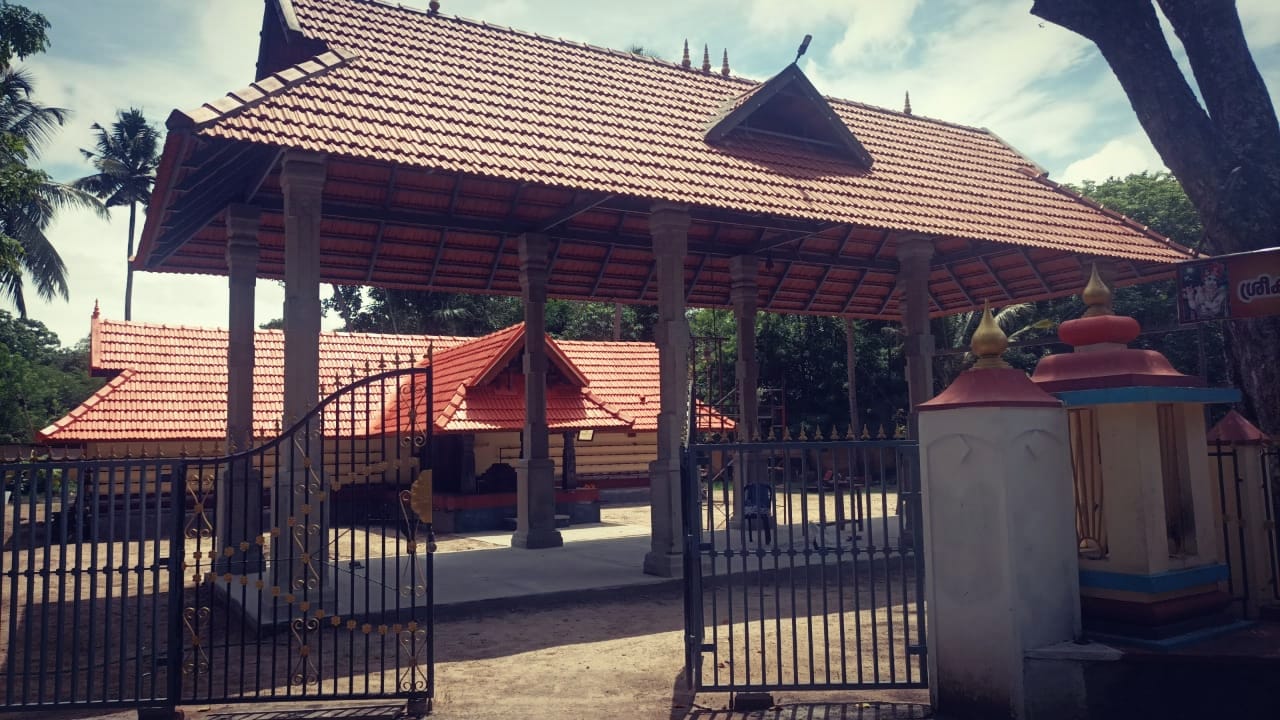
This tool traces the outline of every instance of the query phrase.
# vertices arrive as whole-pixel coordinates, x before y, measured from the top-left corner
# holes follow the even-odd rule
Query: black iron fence
[[[916,442],[896,439],[832,440],[696,444],[687,449],[685,480],[686,665],[690,687],[700,690],[744,691],[927,687],[923,570]]]
[[[253,450],[223,457],[105,458],[0,464],[0,479],[10,498],[0,521],[0,647],[0,711],[62,706],[164,708],[193,703],[404,697],[413,711],[426,712],[434,689],[431,482],[430,370],[409,369],[378,373],[336,391],[281,436]]]

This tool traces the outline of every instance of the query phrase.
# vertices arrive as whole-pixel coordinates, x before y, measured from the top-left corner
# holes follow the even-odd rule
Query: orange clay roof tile
[[[675,64],[368,0],[291,0],[302,33],[327,45],[326,53],[186,115],[202,135],[318,151],[397,164],[781,216],[942,235],[1157,262],[1182,260],[1188,253],[1151,232],[1098,210],[1039,176],[1042,171],[991,132],[836,99],[827,100],[875,161],[869,170],[777,138],[755,137],[749,142],[715,146],[704,141],[705,127],[719,114],[739,105],[761,86],[757,82],[686,70]]]
[[[226,330],[95,319],[91,329],[91,370],[116,375],[82,404],[38,433],[42,441],[59,443],[98,440],[154,441],[163,440],[220,441],[226,434]],[[434,347],[437,428],[445,432],[519,429],[524,425],[522,377],[516,376],[510,389],[473,385],[498,363],[518,363],[518,350],[523,347],[523,323],[480,338],[328,332],[320,334],[321,395],[378,371],[423,364],[430,346]],[[549,359],[562,378],[548,388],[548,422],[552,429],[592,428],[655,431],[659,406],[658,351],[652,343],[561,341],[548,340]],[[261,329],[255,333],[254,404],[254,436],[269,438],[279,433],[283,408],[283,332]],[[714,417],[714,429],[732,429],[733,421],[700,410],[700,416]],[[576,385],[575,375],[589,383],[584,388]]]

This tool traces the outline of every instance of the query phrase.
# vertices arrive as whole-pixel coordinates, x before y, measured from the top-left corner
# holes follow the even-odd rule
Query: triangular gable
[[[705,134],[706,142],[721,145],[736,131],[743,134],[758,133],[821,146],[826,152],[832,152],[864,169],[870,169],[873,159],[860,142],[827,101],[794,62],[765,82],[727,101],[710,124]]]
[[[470,385],[478,387],[491,382],[525,347],[526,336],[524,323],[520,323],[507,330],[515,330],[506,344],[479,373]],[[551,364],[557,368],[569,383],[578,387],[585,387],[589,385],[589,379],[568,357],[550,336],[545,336],[547,354]]]

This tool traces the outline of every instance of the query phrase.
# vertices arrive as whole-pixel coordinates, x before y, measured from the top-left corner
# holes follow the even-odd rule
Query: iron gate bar
[[[684,478],[686,502],[692,507],[681,514],[685,523],[686,677],[694,690],[753,691],[864,688],[917,688],[926,686],[923,580],[914,442],[900,440],[799,442],[786,440],[744,443],[693,443],[687,447]],[[755,496],[766,494],[769,508],[763,519],[745,512],[730,523],[736,505],[744,506],[748,484]],[[897,490],[897,533],[890,526],[889,491]],[[849,673],[849,640],[853,640],[857,670]],[[851,609],[855,620],[851,639],[847,620]],[[757,478],[757,474],[777,472],[781,478]],[[878,519],[876,513],[874,491],[880,491]],[[891,479],[887,473],[891,461],[897,474]],[[700,476],[706,466],[706,490]],[[828,520],[834,502],[835,522]]]
[[[433,434],[429,401],[423,413],[413,405],[433,391],[430,368],[382,369],[331,393],[306,417],[265,445],[223,457],[135,457],[0,463],[0,483],[18,490],[12,504],[0,508],[0,533],[10,539],[0,569],[6,593],[0,615],[10,640],[0,711],[53,707],[171,709],[184,702],[229,703],[311,699],[405,698],[410,708],[429,708],[434,691],[434,536],[430,523],[412,516],[409,487],[430,470]],[[238,546],[219,547],[213,500],[220,493],[256,518],[263,504],[259,480],[270,481],[276,500],[270,530],[256,521],[224,514],[219,523],[241,522]],[[329,558],[302,554],[305,583],[281,589],[283,608],[266,595],[274,565],[265,550],[312,550],[317,545]],[[346,486],[361,491],[359,501],[373,507],[365,487],[379,484],[393,491],[380,498],[385,511],[351,519],[346,558],[334,511],[346,505],[332,494]],[[286,621],[282,633],[254,625],[266,619]],[[306,462],[285,462],[285,448],[299,457]],[[324,591],[322,581],[348,586]]]

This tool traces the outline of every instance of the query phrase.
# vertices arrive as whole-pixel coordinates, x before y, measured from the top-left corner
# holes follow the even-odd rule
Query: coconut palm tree
[[[106,207],[129,206],[127,259],[133,257],[137,207],[140,203],[144,208],[148,206],[159,160],[159,133],[147,120],[139,109],[119,110],[116,121],[108,129],[95,122],[92,127],[96,134],[95,149],[81,151],[85,158],[90,161],[98,172],[77,180],[74,186],[103,200]],[[127,269],[124,320],[131,320],[131,307],[133,271],[131,267]]]
[[[69,298],[65,264],[45,234],[57,211],[75,207],[90,208],[105,216],[105,208],[89,194],[53,180],[42,171],[29,167],[28,163],[38,157],[41,147],[67,119],[69,113],[64,109],[45,106],[33,100],[34,87],[30,75],[23,69],[10,67],[0,72],[0,240],[0,255],[0,294],[9,298],[24,319],[27,313],[24,291],[24,274],[30,278],[39,296],[47,301],[56,295]]]

